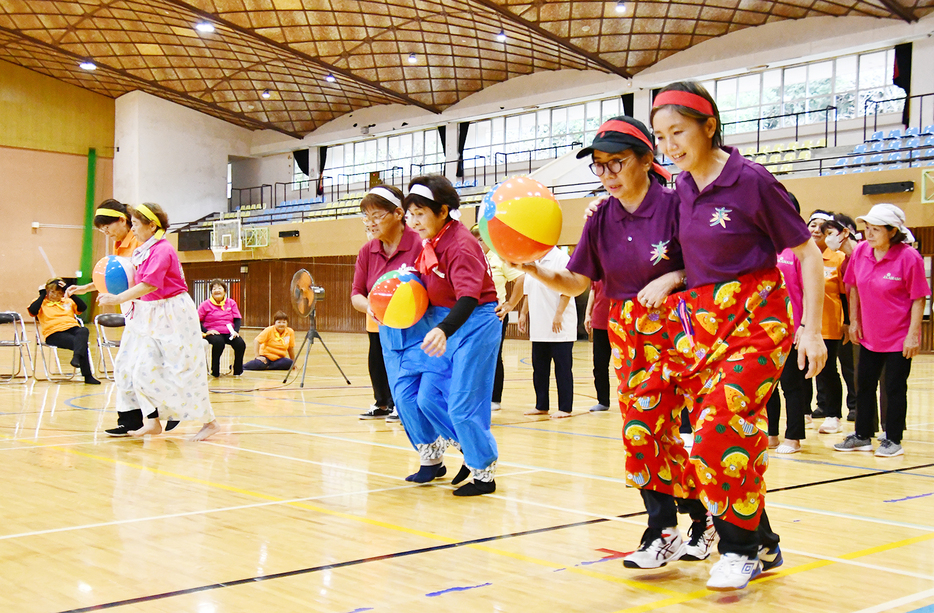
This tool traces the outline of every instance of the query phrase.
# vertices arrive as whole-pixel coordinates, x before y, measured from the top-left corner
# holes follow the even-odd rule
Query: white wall
[[[215,211],[226,210],[227,162],[230,155],[248,156],[253,135],[251,131],[142,92],[136,91],[119,97],[116,101],[115,136],[116,148],[114,166],[114,198],[128,203],[155,202],[164,208],[173,224],[195,220]]]

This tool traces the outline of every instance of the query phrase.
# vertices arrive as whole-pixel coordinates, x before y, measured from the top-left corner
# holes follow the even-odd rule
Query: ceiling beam
[[[203,100],[186,93],[165,87],[156,82],[132,74],[122,69],[103,64],[95,59],[94,62],[98,69],[119,76],[132,84],[143,85],[152,91],[165,93],[185,100],[191,103],[191,108],[206,107],[212,109],[222,116],[230,118],[235,118],[244,124],[251,126],[255,129],[271,129],[294,138],[302,139],[304,135],[286,130],[271,123],[259,121],[243,114],[225,108],[215,103]],[[14,38],[44,49],[54,54],[65,56],[75,62],[76,66],[88,58],[60,48],[17,31],[0,26],[0,31]]]
[[[896,0],[879,0],[880,3],[902,19],[909,23],[919,20],[918,19],[911,10],[903,6]]]
[[[491,0],[469,0],[470,3],[476,4],[498,14],[510,22],[524,29],[530,30],[545,38],[572,53],[584,57],[612,73],[627,79],[633,78],[631,74],[624,68],[615,65],[596,54],[579,47],[534,23],[526,20],[513,13]]]
[[[222,26],[245,37],[273,47],[289,56],[298,62],[313,65],[327,73],[342,77],[350,81],[375,90],[386,96],[408,105],[413,105],[435,114],[440,114],[442,110],[434,106],[427,104],[375,82],[356,75],[352,72],[329,64],[316,57],[295,49],[284,43],[279,42],[259,34],[251,29],[245,28],[216,15],[199,9],[180,0],[160,0],[165,3],[186,11],[201,18]]]

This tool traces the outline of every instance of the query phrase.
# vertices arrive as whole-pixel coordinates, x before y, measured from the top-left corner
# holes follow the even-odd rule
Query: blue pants
[[[455,334],[448,338],[444,356],[429,359],[429,363],[436,362],[442,364],[441,368],[432,367],[422,378],[423,385],[428,384],[427,394],[436,398],[426,404],[425,408],[431,410],[437,407],[446,407],[446,413],[433,415],[430,419],[443,425],[444,430],[453,430],[455,441],[459,444],[468,468],[482,470],[491,467],[498,457],[497,446],[491,432],[491,398],[502,325],[495,313],[495,303],[488,303],[477,307],[468,319]],[[427,315],[431,321],[440,322],[451,309],[430,306]]]

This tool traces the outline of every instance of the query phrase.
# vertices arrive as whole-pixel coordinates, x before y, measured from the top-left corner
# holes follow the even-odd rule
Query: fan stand
[[[296,355],[297,356],[301,355],[302,349],[305,348],[305,358],[302,369],[302,374],[300,383],[300,387],[303,388],[307,367],[310,349],[316,337],[322,345],[348,385],[351,385],[351,383],[330,351],[319,334],[316,329],[315,308],[313,307],[309,315],[309,328]],[[291,374],[291,369],[283,380],[283,384],[287,383],[288,378]]]

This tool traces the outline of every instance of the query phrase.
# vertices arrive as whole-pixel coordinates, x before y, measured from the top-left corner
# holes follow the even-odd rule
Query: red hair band
[[[645,144],[654,155],[655,148],[650,139],[640,130],[635,126],[627,122],[620,120],[609,120],[600,126],[597,135],[598,137],[607,132],[617,132],[633,136]],[[666,169],[653,159],[653,169],[659,174],[664,177],[666,181],[671,180],[672,176]]]
[[[687,91],[671,90],[660,93],[656,96],[652,108],[656,108],[667,105],[676,105],[686,107],[706,115],[711,116],[715,115],[712,104],[708,100],[701,96]]]

